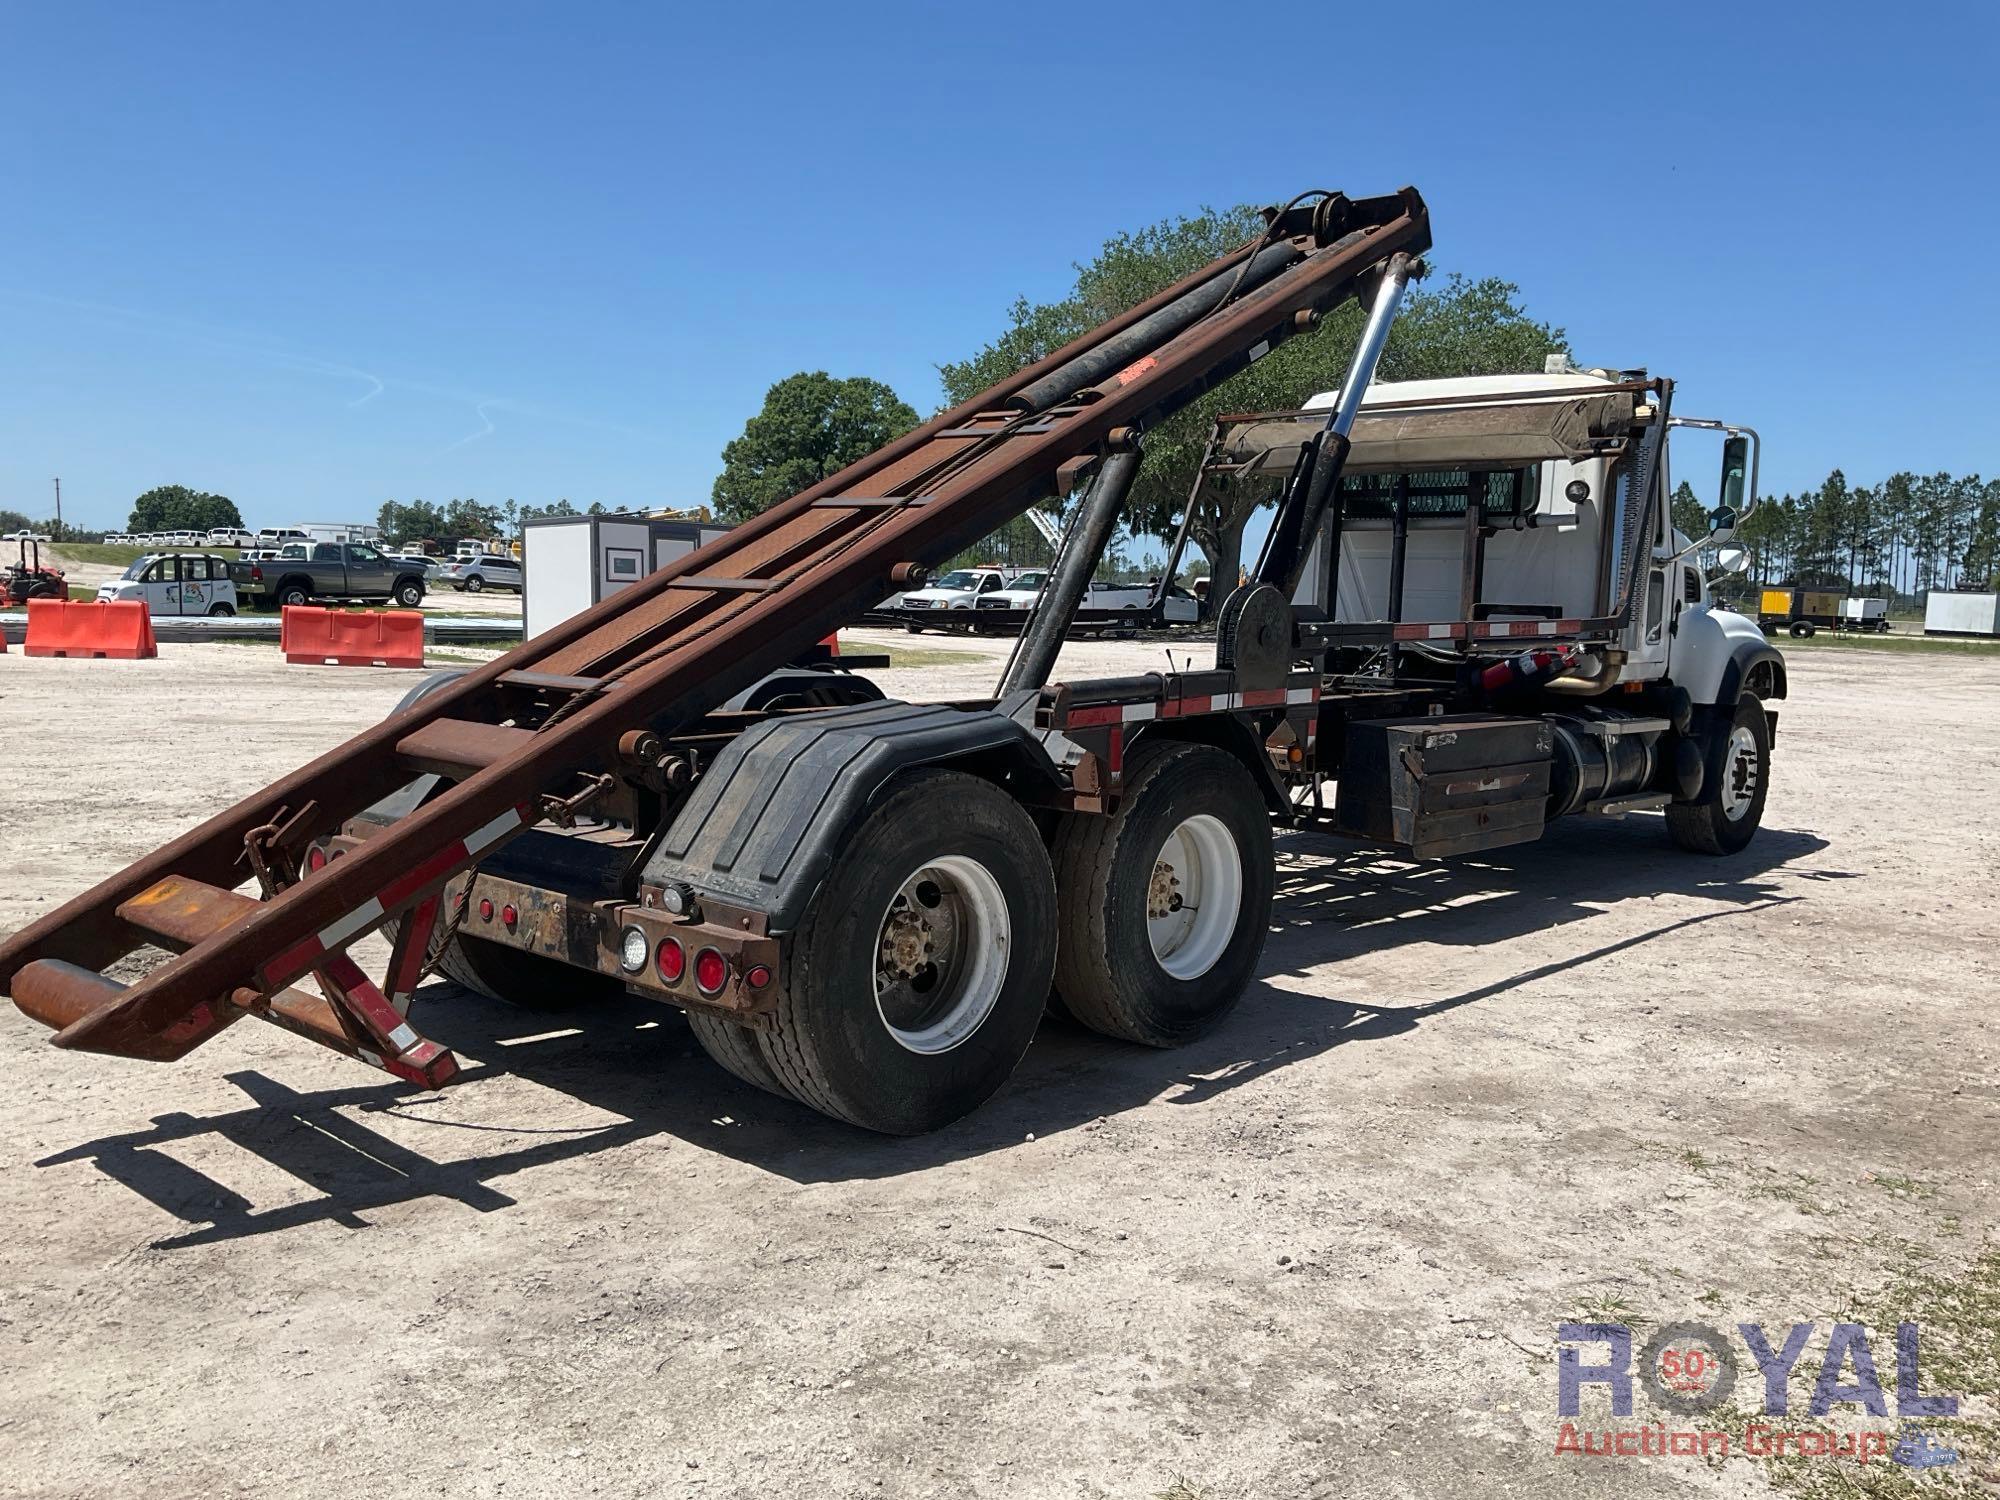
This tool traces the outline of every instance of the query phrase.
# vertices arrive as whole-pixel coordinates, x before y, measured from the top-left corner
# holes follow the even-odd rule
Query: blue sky
[[[692,505],[706,499],[721,450],[775,379],[811,367],[884,378],[923,412],[940,400],[934,368],[992,337],[1014,295],[1053,296],[1106,235],[1206,203],[1275,200],[1312,185],[1369,193],[1413,181],[1432,205],[1439,267],[1514,279],[1533,313],[1564,325],[1584,363],[1646,364],[1681,381],[1680,409],[1757,425],[1767,438],[1766,488],[1803,487],[1837,464],[1864,482],[1895,468],[2000,470],[1991,405],[2000,334],[1999,24],[1990,6],[1651,7],[1096,5],[1010,11],[987,6],[373,4],[140,6],[4,1],[0,24],[0,505],[44,516],[59,474],[68,520],[117,527],[140,489],[173,481],[230,494],[253,524],[371,516],[386,497]]]

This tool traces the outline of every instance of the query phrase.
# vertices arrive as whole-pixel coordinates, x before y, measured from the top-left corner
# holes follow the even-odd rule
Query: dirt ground
[[[1994,1248],[2000,902],[2000,661],[1813,651],[1796,659],[1764,832],[1744,855],[1713,861],[1674,851],[1656,817],[1559,823],[1541,843],[1446,865],[1417,865],[1308,834],[1282,834],[1279,896],[1258,983],[1226,1026],[1180,1053],[1116,1045],[1050,1022],[1009,1089],[974,1117],[924,1140],[874,1139],[739,1085],[697,1053],[678,1013],[635,1001],[592,1013],[497,1009],[435,984],[415,1018],[468,1062],[463,1083],[419,1094],[271,1028],[246,1022],[172,1067],[58,1052],[11,1008],[0,1016],[0,1489],[13,1496],[954,1496],[1272,1499],[1352,1495],[1759,1495],[1798,1476],[1756,1460],[1596,1459],[1556,1453],[1556,1325],[1581,1316],[1638,1324],[1818,1321],[1811,1362],[1834,1319],[1918,1295],[1929,1388],[1941,1379],[1922,1285],[1955,1286]],[[0,931],[11,929],[384,713],[416,674],[290,667],[256,647],[171,646],[140,663],[0,659]],[[995,644],[886,637],[931,659],[882,676],[892,693],[943,696],[989,681]],[[1071,670],[1148,670],[1163,646],[1089,646]]]

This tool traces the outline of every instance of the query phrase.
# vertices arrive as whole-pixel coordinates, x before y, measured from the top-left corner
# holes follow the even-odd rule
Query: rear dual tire
[[[1052,845],[1062,922],[1054,989],[1064,1009],[1079,1022],[1106,1035],[1157,1047],[1179,1046],[1209,1030],[1232,1010],[1252,980],[1268,929],[1274,881],[1271,825],[1259,789],[1237,757],[1210,745],[1159,741],[1140,750],[1128,768],[1124,794],[1114,815],[1065,815]]]
[[[806,919],[794,937],[772,1029],[755,1033],[761,1056],[786,1092],[828,1115],[885,1134],[914,1134],[939,1128],[979,1106],[1005,1084],[1033,1037],[1049,992],[1056,939],[1055,887],[1048,856],[1032,819],[1011,797],[978,776],[926,767],[897,775],[843,842]]]

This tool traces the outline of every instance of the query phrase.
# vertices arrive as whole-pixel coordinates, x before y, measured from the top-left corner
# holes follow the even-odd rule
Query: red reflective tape
[[[471,858],[463,841],[457,841],[407,871],[381,890],[376,898],[385,911],[392,911],[403,901],[433,881],[448,877],[462,863]]]
[[[1286,701],[1286,688],[1247,690],[1241,696],[1242,706],[1247,708],[1270,706],[1282,704]]]
[[[1123,748],[1124,736],[1122,728],[1115,728],[1110,731],[1107,755],[1108,768],[1113,776],[1121,775],[1124,762],[1124,752]]]
[[[325,950],[316,936],[311,936],[277,956],[266,966],[263,977],[267,983],[281,985],[309,971]]]
[[[438,895],[432,895],[419,902],[399,935],[399,941],[387,982],[392,1000],[412,994],[421,977],[423,966],[428,953],[440,903]]]
[[[349,956],[343,953],[329,956],[320,967],[322,975],[341,991],[348,1007],[391,1054],[399,1054],[406,1049],[398,1045],[391,1034],[405,1025],[403,1017]]]
[[[1066,727],[1078,728],[1120,724],[1123,720],[1123,705],[1093,705],[1070,709],[1065,720]]]

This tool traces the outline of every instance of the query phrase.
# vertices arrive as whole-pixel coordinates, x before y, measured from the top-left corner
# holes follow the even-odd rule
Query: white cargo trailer
[[[1925,635],[1963,635],[1992,637],[2000,634],[2000,592],[1952,592],[1933,590],[1926,596]]]
[[[726,523],[656,518],[637,513],[534,518],[522,524],[525,636],[530,640],[730,530]]]

